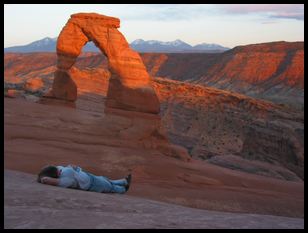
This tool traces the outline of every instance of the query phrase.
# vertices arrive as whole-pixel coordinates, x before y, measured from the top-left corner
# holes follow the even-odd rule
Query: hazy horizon
[[[38,41],[42,40],[46,38],[55,39],[50,37],[49,37],[46,37],[39,39],[26,44],[18,45],[14,45],[6,47],[4,47],[4,49],[12,47],[22,46],[26,46],[36,41]],[[233,47],[229,47],[229,49],[231,49],[235,47],[240,46],[251,45],[249,44],[238,44]],[[256,44],[266,43],[278,42],[280,41],[263,41],[265,42],[260,42]],[[300,41],[284,41],[287,42],[304,42],[304,40]],[[179,38],[175,39],[178,40],[178,39],[184,42],[189,44],[188,42],[184,41]],[[135,40],[131,41],[128,43],[130,44]],[[207,43],[209,44],[218,44],[216,43]],[[169,41],[160,41],[163,42],[171,42]],[[201,45],[201,43],[205,43],[207,42],[200,42]],[[194,46],[196,45],[191,45],[191,44],[189,45]],[[141,39],[143,38],[139,38],[137,39]],[[195,44],[197,45],[199,44]],[[220,43],[219,45],[221,45]]]
[[[286,41],[291,42],[300,41],[304,41],[304,4],[89,4],[4,4],[4,48],[8,47],[26,45],[33,42],[47,37],[54,38],[58,36],[71,14],[79,12],[94,12],[119,18],[121,21],[121,25],[119,29],[124,35],[129,43],[137,39],[167,41],[173,41],[179,39],[193,46],[202,43],[213,43],[232,48],[239,45],[243,45],[279,41]]]

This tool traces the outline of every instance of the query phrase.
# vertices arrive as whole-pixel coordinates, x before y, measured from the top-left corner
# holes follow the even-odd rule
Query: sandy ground
[[[102,198],[102,202],[106,204],[105,198],[120,201],[143,200],[149,203],[157,203],[142,198],[173,204],[182,205],[172,207],[165,213],[174,214],[171,218],[175,220],[180,211],[174,211],[172,208],[186,209],[182,206],[198,208],[188,210],[197,213],[211,213],[204,210],[223,211],[227,212],[272,215],[300,218],[304,218],[304,182],[294,182],[265,177],[227,169],[201,161],[184,162],[174,158],[165,156],[157,151],[141,148],[137,142],[128,140],[122,141],[117,138],[117,125],[108,125],[104,120],[103,110],[104,106],[102,99],[95,97],[79,98],[76,109],[67,107],[46,105],[35,103],[21,99],[13,99],[5,98],[4,105],[4,163],[4,168],[33,174],[37,174],[40,169],[47,164],[65,165],[71,163],[76,164],[93,173],[107,176],[114,179],[121,178],[131,172],[133,176],[132,186],[125,197],[89,194],[94,198]],[[40,188],[31,192],[34,198],[29,193],[26,197],[23,189],[18,189],[17,185],[5,186],[6,221],[7,227],[50,227],[58,223],[57,219],[63,219],[62,215],[67,215],[70,207],[66,205],[61,193],[57,194],[63,204],[61,211],[54,206],[49,209],[40,198],[34,203],[32,199],[44,194],[46,188],[30,182],[28,186]],[[142,207],[149,211],[143,215],[144,222],[139,225],[138,221],[133,221],[141,214],[123,211],[117,215],[119,220],[124,221],[119,227],[173,227],[172,220],[168,220],[164,217],[165,222],[160,223],[158,213],[154,218],[149,207],[142,206],[136,210],[143,211]],[[195,214],[196,221],[187,226],[192,217],[181,214],[181,227],[199,225],[202,221],[204,227],[214,227],[211,215],[206,218],[209,222],[204,222]],[[45,219],[41,215],[42,211],[56,220],[44,225],[26,220],[30,215],[26,212],[31,210],[31,216],[39,216],[36,220]],[[108,227],[117,227],[115,220],[112,224],[109,211],[105,212],[98,212],[94,219],[104,216],[110,221],[106,226],[104,222],[94,224],[99,228]],[[250,221],[235,220],[234,226],[245,227]],[[16,205],[11,204],[14,198],[10,199],[10,195],[15,195],[21,197]],[[33,203],[32,207],[23,206],[20,202],[26,202]],[[99,201],[92,201],[90,206],[96,205],[100,208]],[[84,195],[84,193],[62,190],[69,193]],[[80,212],[75,211],[76,219],[81,219]],[[134,216],[130,222],[122,216]],[[226,227],[222,220],[216,227]],[[259,227],[268,226],[264,217],[264,225],[259,223]],[[83,227],[91,226],[90,222],[84,223]],[[88,208],[80,204],[79,208]],[[64,226],[70,224],[68,219]],[[14,213],[19,216],[15,220]],[[47,189],[59,190],[53,187]],[[228,229],[233,224],[228,223]],[[27,181],[32,179],[30,175]],[[50,203],[55,203],[55,199]],[[285,224],[283,220],[280,224]]]
[[[100,229],[104,228],[107,229],[174,228],[180,229],[181,228],[192,229],[196,228],[211,229],[221,228],[226,229],[260,229],[299,229],[304,229],[304,220],[300,218],[293,218],[272,216],[268,215],[246,214],[240,214],[203,210],[185,207],[141,198],[133,197],[129,195],[113,194],[103,194],[43,185],[36,182],[34,175],[10,170],[5,170],[4,217],[4,227],[7,229],[28,229],[26,228],[39,229],[53,228],[60,229],[82,229],[89,228]]]

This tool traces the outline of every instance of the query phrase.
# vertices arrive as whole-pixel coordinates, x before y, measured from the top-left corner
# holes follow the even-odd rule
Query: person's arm
[[[67,165],[71,167],[76,171],[82,170],[81,169],[79,166],[72,164]]]
[[[74,178],[72,177],[62,177],[58,179],[59,183],[58,181],[58,186],[66,188],[69,188],[75,186],[75,182],[76,183]]]
[[[41,183],[55,186],[58,186],[59,182],[59,179],[55,178],[47,177],[42,177],[41,179]]]

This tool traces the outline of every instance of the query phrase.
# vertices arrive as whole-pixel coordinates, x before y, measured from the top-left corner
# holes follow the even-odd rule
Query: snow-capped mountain
[[[155,40],[150,40],[146,41],[141,39],[138,39],[134,41],[129,45],[135,50],[141,52],[195,52],[222,52],[228,50],[229,48],[216,44],[210,44],[204,43],[193,46],[189,44],[178,39],[174,41],[166,42],[159,41]]]
[[[46,38],[36,41],[33,42],[29,44],[21,46],[16,46],[5,48],[4,47],[4,52],[15,52],[20,53],[39,52],[56,52],[57,37],[55,38],[46,37]],[[99,52],[99,49],[91,42],[89,43],[88,43],[84,46],[83,51],[90,52]]]
[[[166,46],[180,46],[191,47],[190,45],[178,39],[174,41],[168,42],[159,41],[155,40],[150,40],[146,41],[142,39],[136,39],[138,40],[134,40],[130,45],[132,46],[149,45]]]
[[[139,52],[166,52],[164,53],[177,52],[179,53],[184,52],[222,52],[230,49],[217,44],[209,44],[203,43],[195,46],[191,46],[191,45],[178,39],[174,41],[165,42],[156,40],[150,40],[146,41],[142,39],[137,39],[130,44],[131,48]],[[56,52],[56,48],[57,38],[46,37],[46,38],[33,42],[27,45],[4,48],[4,52],[17,52],[21,53],[34,52]],[[91,41],[84,46],[83,51],[86,52],[99,52],[99,50]]]
[[[57,38],[53,38],[47,37],[46,38],[36,41],[26,45],[9,47],[8,48],[4,48],[4,52],[19,52],[23,53],[32,52],[53,52],[56,50],[56,46]]]
[[[54,38],[47,37],[43,39],[38,41],[33,42],[28,45],[32,46],[36,46],[37,47],[44,46],[54,43],[56,43],[57,39],[57,38],[58,37]]]
[[[147,42],[142,39],[137,39],[133,41],[130,45],[135,45],[133,46],[137,45],[145,43],[145,42]]]
[[[215,43],[210,44],[206,43],[200,43],[202,44],[195,45],[193,48],[197,50],[228,50],[231,48],[224,47],[218,44],[213,44]]]
[[[131,48],[132,48],[137,51],[142,52],[179,52],[184,50],[188,50],[192,49],[192,46],[180,40],[177,40],[168,42],[164,42],[155,40],[151,40],[145,41],[141,39],[137,39],[130,44]]]

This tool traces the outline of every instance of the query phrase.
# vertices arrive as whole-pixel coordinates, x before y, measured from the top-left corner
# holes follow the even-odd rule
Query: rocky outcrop
[[[159,101],[154,90],[151,85],[150,78],[142,61],[138,53],[130,49],[129,45],[123,35],[117,29],[120,25],[119,19],[93,13],[80,13],[72,15],[58,37],[57,46],[57,56],[58,54],[57,69],[55,73],[55,77],[50,96],[60,99],[71,101],[75,101],[77,97],[77,88],[68,71],[74,64],[81,51],[82,47],[89,41],[93,41],[96,45],[108,59],[108,64],[111,74],[108,91],[106,105],[108,107],[140,112],[151,113],[157,114],[160,109]]]
[[[261,174],[282,179],[293,180],[304,179],[304,115],[302,111],[289,108],[266,101],[258,100],[239,94],[212,88],[159,78],[157,78],[154,85],[160,99],[162,107],[162,121],[165,126],[172,143],[185,146],[193,158],[204,160],[230,168],[247,172]],[[229,159],[234,157],[228,155],[238,156],[240,159]],[[247,160],[244,163],[241,159]],[[258,161],[262,163],[254,163]]]
[[[5,89],[4,96],[10,98],[15,98],[23,96],[24,92],[25,91],[20,90],[10,89],[6,90]]]
[[[32,79],[28,79],[25,83],[24,86],[24,90],[28,91],[32,93],[38,92],[42,90],[45,86],[43,80],[40,78],[30,78]]]

